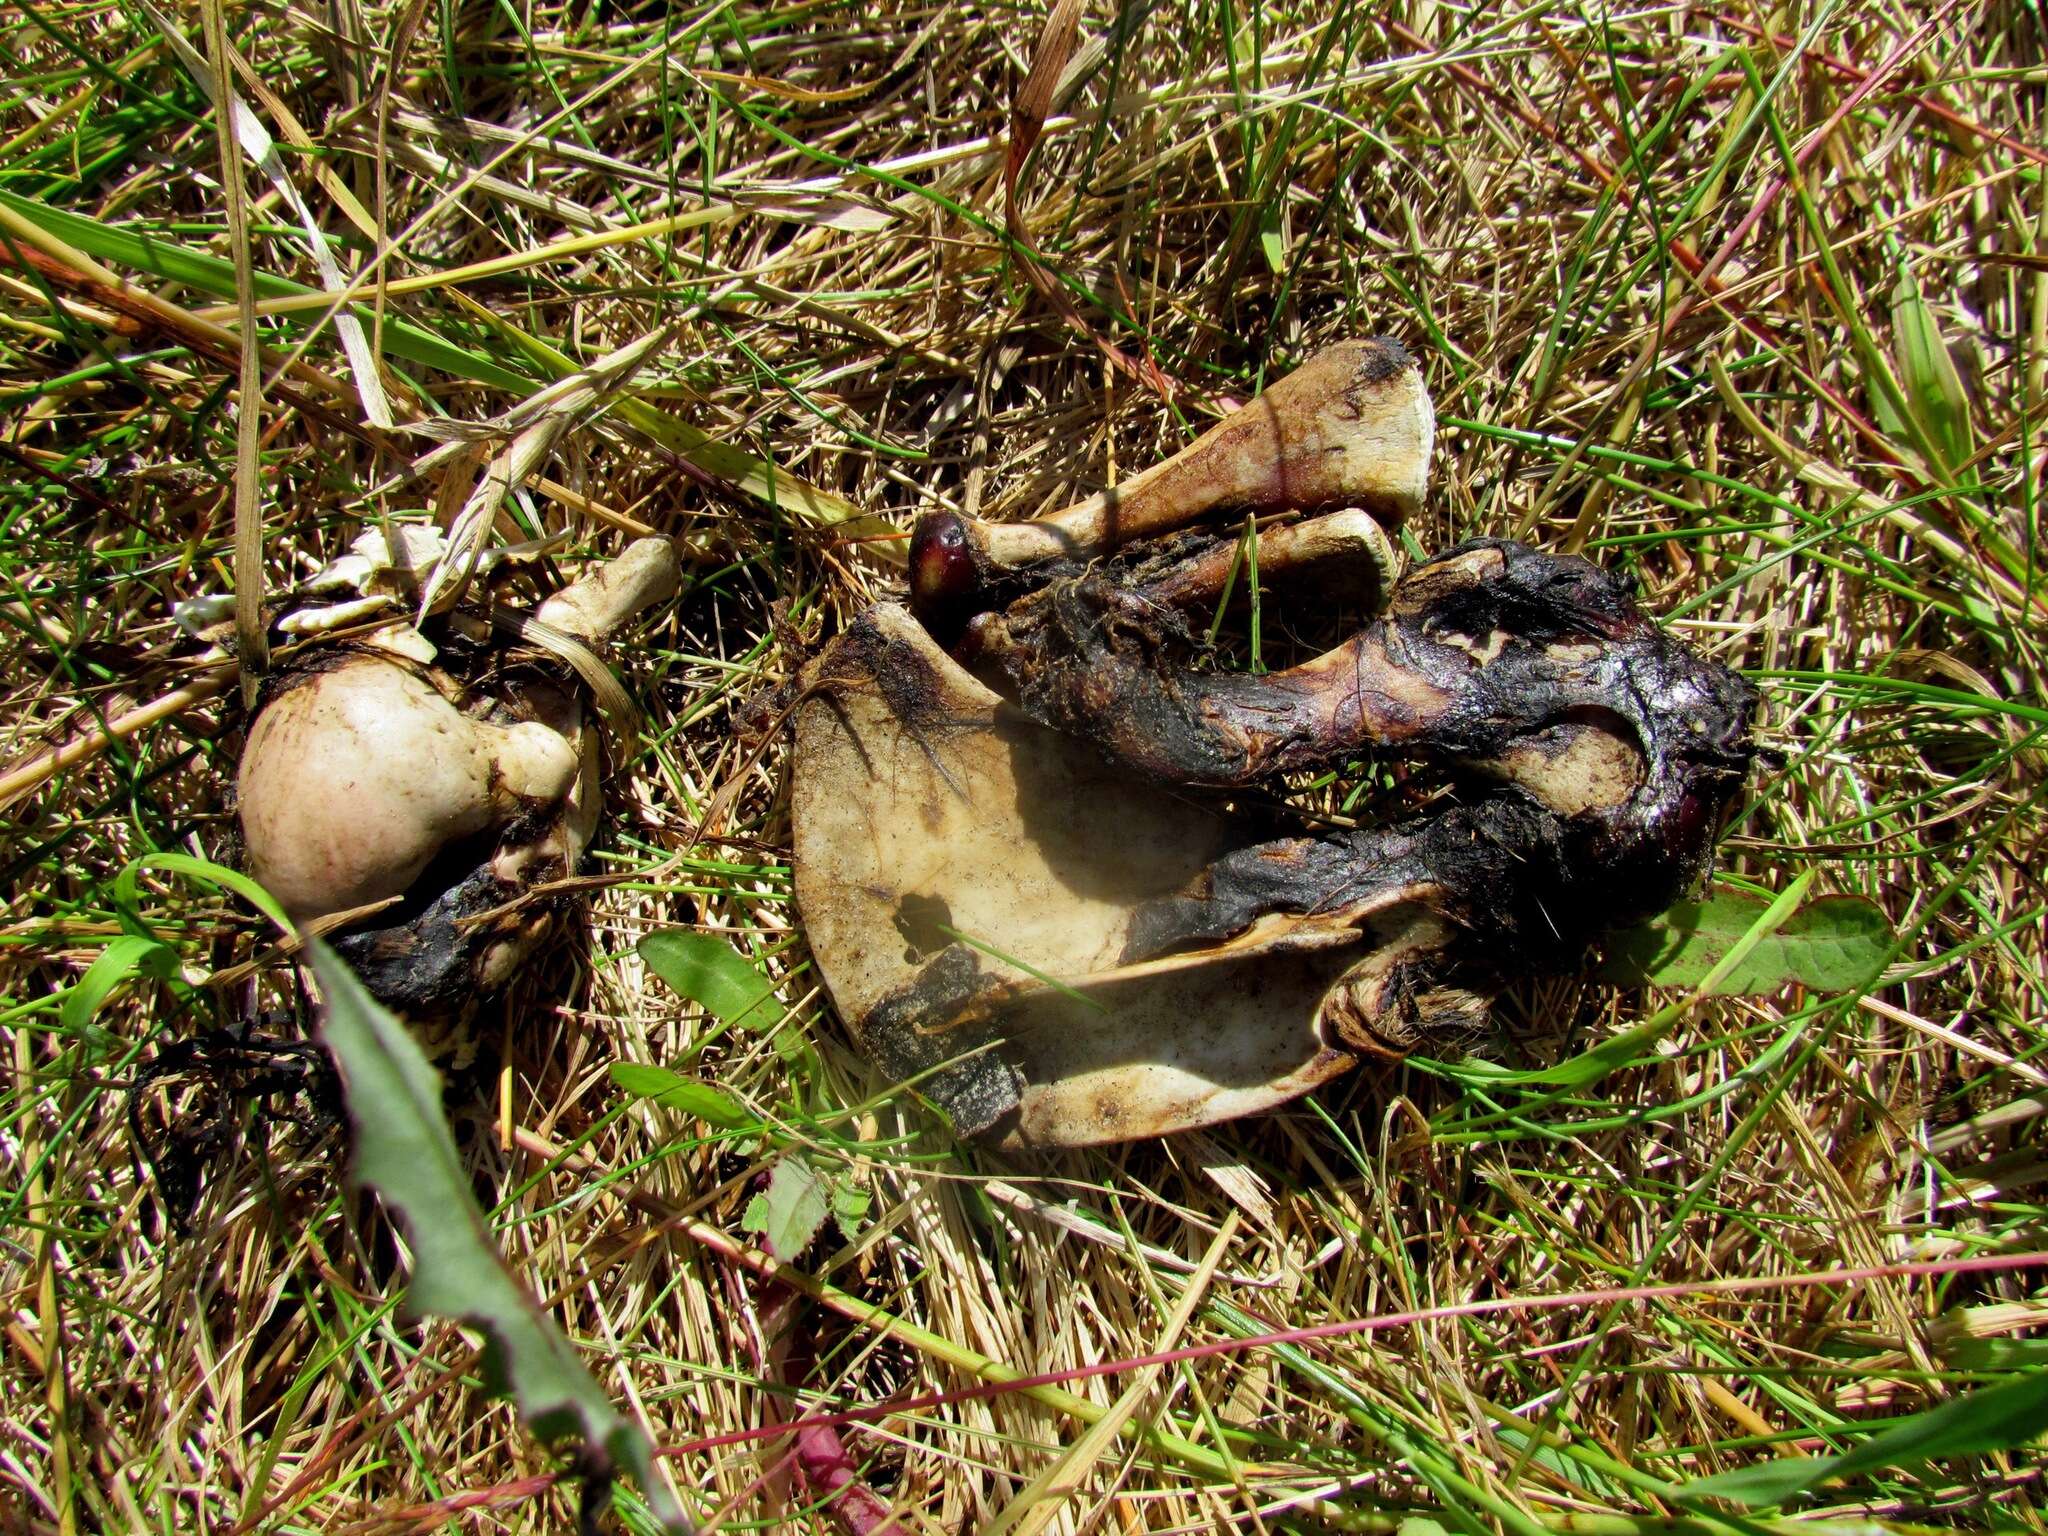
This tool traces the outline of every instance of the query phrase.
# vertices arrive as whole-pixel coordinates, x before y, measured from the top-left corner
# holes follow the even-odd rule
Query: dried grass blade
[[[1091,341],[1110,365],[1168,401],[1176,394],[1173,384],[1149,358],[1134,358],[1094,331],[1056,276],[1036,257],[1018,201],[1018,176],[1041,136],[1075,43],[1081,6],[1079,0],[1056,0],[1040,35],[1030,70],[1013,103],[1003,175],[1005,200],[1005,227],[1013,242],[1016,260],[1033,289],[1080,335]]]
[[[261,347],[257,334],[246,199],[236,114],[230,109],[234,94],[227,87],[227,44],[222,0],[204,0],[202,12],[217,120],[222,178],[240,321],[234,486],[234,570],[237,642],[243,707],[253,709],[270,660],[262,609],[264,573],[260,459],[262,399]]]
[[[1042,133],[1059,80],[1075,43],[1081,7],[1080,0],[1056,0],[1041,31],[1030,71],[1013,104],[1005,171],[1006,181],[1012,186]]]
[[[1037,1536],[1079,1490],[1085,1477],[1114,1445],[1151,1390],[1164,1365],[1138,1367],[1128,1385],[1103,1417],[1089,1427],[1061,1456],[1030,1482],[987,1528],[989,1536]],[[1175,1350],[1193,1314],[1207,1294],[1241,1219],[1237,1210],[1228,1212],[1163,1328],[1156,1354]]]
[[[228,84],[223,60],[214,61],[220,79],[172,23],[150,0],[140,0],[144,10],[219,112],[232,120],[234,138],[240,151],[263,176],[296,218],[304,235],[304,244],[315,265],[324,291],[331,295],[345,292],[350,286],[333,257],[319,225],[285,169],[271,135],[259,117]],[[334,311],[335,326],[353,373],[366,419],[379,428],[391,428],[393,419],[373,350],[358,318],[346,309]],[[249,315],[237,312],[245,335],[249,332]]]

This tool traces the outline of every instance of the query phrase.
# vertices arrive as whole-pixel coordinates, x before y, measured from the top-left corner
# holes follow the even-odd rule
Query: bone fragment
[[[911,541],[912,606],[927,623],[987,606],[1017,569],[1050,560],[1082,560],[1228,512],[1315,512],[1356,506],[1395,526],[1420,508],[1434,435],[1434,413],[1417,365],[1396,340],[1375,338],[1328,347],[1165,462],[1110,490],[1036,521],[998,525],[943,512],[922,518]]]
[[[580,771],[579,755],[559,733],[535,721],[499,725],[468,718],[419,670],[365,654],[288,689],[262,712],[251,731],[237,780],[244,834],[253,873],[302,922],[403,894],[443,847],[534,807],[551,805],[566,796]]]
[[[1256,556],[1260,581],[1312,579],[1331,589],[1342,587],[1351,607],[1378,613],[1404,565],[1400,552],[1373,516],[1360,508],[1350,508],[1302,522],[1257,531]],[[1217,600],[1244,563],[1241,541],[1224,541],[1184,561],[1147,585],[1154,598],[1175,608],[1190,609]]]
[[[674,596],[680,585],[680,566],[671,541],[652,536],[634,541],[617,558],[603,563],[543,601],[534,615],[542,622],[584,641],[600,641],[624,628],[639,613]]]

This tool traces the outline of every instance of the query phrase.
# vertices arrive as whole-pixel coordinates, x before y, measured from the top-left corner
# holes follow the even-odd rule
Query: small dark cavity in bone
[[[949,903],[942,898],[913,894],[901,898],[897,904],[894,926],[905,942],[904,959],[906,963],[916,963],[944,949],[954,941],[948,930],[954,927]]]
[[[863,1042],[886,1072],[899,1081],[919,1080],[917,1088],[945,1108],[960,1135],[981,1135],[1018,1108],[1023,1086],[1014,1066],[990,1048],[1000,1036],[989,1021],[968,1019],[955,1028],[931,1029],[932,1021],[951,1021],[971,1012],[973,1001],[1001,981],[987,970],[980,954],[967,945],[954,943],[925,965],[908,984],[878,1001],[856,1025]]]

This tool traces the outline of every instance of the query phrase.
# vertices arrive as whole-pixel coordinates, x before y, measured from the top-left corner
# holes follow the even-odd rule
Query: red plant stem
[[[789,1455],[799,1477],[847,1536],[909,1536],[892,1514],[888,1503],[864,1484],[835,1427],[806,1416],[782,1422],[776,1398],[767,1400],[766,1433],[787,1433],[792,1437]],[[754,1308],[761,1336],[754,1341],[757,1373],[763,1381],[780,1381],[799,1388],[816,1366],[815,1335],[808,1325],[806,1297],[780,1281],[771,1279],[754,1290]],[[726,1272],[735,1289],[743,1283],[736,1273]]]
[[[1589,1289],[1534,1297],[1500,1297],[1205,1342],[1160,1352],[1105,1361],[946,1392],[921,1395],[754,1429],[739,1430],[661,1448],[659,1455],[682,1456],[763,1437],[789,1434],[794,1427],[858,1424],[963,1402],[990,1399],[1023,1390],[1258,1349],[1374,1333],[1421,1323],[1530,1309],[1545,1310],[1702,1296],[1723,1296],[1854,1284],[1872,1280],[1992,1273],[2048,1267],[2048,1250],[1951,1260],[1914,1262],[1780,1276],[1752,1276],[1629,1287]]]
[[[1449,61],[1443,66],[1453,79],[1493,100],[1531,131],[1575,159],[1586,172],[1610,188],[1621,200],[1633,204],[1634,198],[1619,172],[1591,151],[1568,142],[1553,125],[1523,101],[1491,83],[1469,66]],[[1706,263],[1682,236],[1667,236],[1666,245],[1672,256],[1736,325],[1774,353],[1789,357],[1792,349],[1769,325],[1731,298],[1727,286],[1705,269]],[[1851,402],[1826,381],[1808,376],[1806,381],[1885,462],[1898,463],[1898,455],[1882,432],[1858,411]],[[1408,45],[1434,57],[1439,51],[1428,40],[1398,21],[1387,19],[1383,25]]]
[[[1803,171],[1813,156],[1828,142],[1842,122],[1903,63],[1946,14],[1946,8],[1927,18],[1915,32],[1900,42],[1876,70],[1865,75],[1862,80],[1793,154],[1793,172],[1775,176],[1697,275],[1704,282],[1712,281],[1789,187],[1792,174]],[[1666,336],[1699,306],[1699,295],[1686,295],[1663,326]],[[1853,295],[1837,295],[1845,308],[1853,301]]]
[[[1917,109],[1975,137],[1997,145],[2039,165],[2048,166],[2048,151],[1992,129],[1925,94],[1911,93],[1904,98]],[[1714,13],[1710,18],[1716,23],[1766,42],[1782,50],[1797,48],[1797,40],[1724,14]],[[1844,79],[1855,80],[1866,78],[1870,72],[1848,59],[1809,48],[1804,56],[1807,61],[1825,67]]]

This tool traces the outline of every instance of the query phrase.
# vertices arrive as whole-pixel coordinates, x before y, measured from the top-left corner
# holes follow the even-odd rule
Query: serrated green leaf
[[[1990,1454],[2024,1447],[2048,1430],[2048,1373],[2033,1371],[2001,1384],[1964,1393],[1930,1410],[1899,1421],[1838,1456],[1787,1459],[1738,1470],[1684,1485],[1676,1494],[1686,1503],[1713,1497],[1751,1507],[1777,1505],[1824,1482],[1852,1478],[1888,1468],[1912,1468],[1937,1459]]]
[[[661,1067],[628,1063],[613,1063],[608,1071],[615,1084],[626,1091],[655,1102],[663,1108],[694,1117],[720,1129],[741,1130],[757,1128],[761,1122],[724,1093],[708,1085]]]
[[[1894,943],[1892,928],[1880,908],[1857,896],[1822,897],[1795,911],[1772,933],[1758,940],[1747,956],[1706,988],[1711,995],[1758,995],[1794,982],[1822,992],[1850,991],[1869,985],[1886,961]],[[1611,937],[1599,978],[1613,984],[1698,988],[1756,924],[1768,905],[1762,897],[1723,892],[1702,903],[1681,903],[1650,922]]]
[[[812,1243],[831,1210],[826,1182],[799,1157],[785,1156],[773,1166],[767,1190],[751,1199],[742,1220],[743,1229],[760,1234],[770,1254],[785,1262],[793,1262]]]
[[[83,1032],[111,992],[130,976],[139,974],[165,981],[177,972],[177,953],[159,940],[132,934],[121,934],[110,941],[65,996],[59,1014],[60,1025],[68,1032]]]
[[[775,1026],[782,1014],[770,982],[724,938],[688,930],[663,930],[643,936],[635,949],[647,966],[680,996],[697,1003],[728,1026],[741,1025],[759,1032]]]
[[[452,1318],[485,1334],[484,1372],[491,1389],[511,1396],[524,1423],[543,1441],[575,1439],[583,1445],[582,1464],[608,1476],[614,1466],[629,1470],[666,1528],[683,1532],[689,1525],[655,1471],[647,1435],[613,1408],[567,1341],[501,1261],[443,1117],[440,1080],[400,1020],[376,1002],[332,951],[316,941],[307,950],[326,1002],[321,1035],[341,1066],[354,1135],[353,1175],[376,1191],[409,1236],[414,1266],[406,1304],[414,1312]]]

